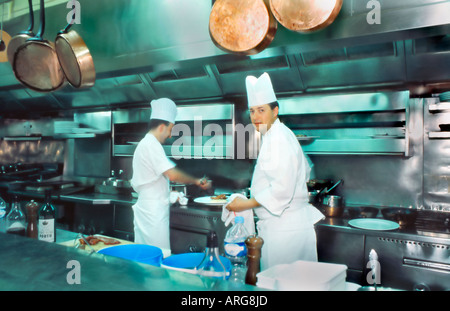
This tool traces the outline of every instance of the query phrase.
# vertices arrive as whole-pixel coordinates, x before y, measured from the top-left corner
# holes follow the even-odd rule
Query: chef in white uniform
[[[151,101],[150,130],[137,146],[133,158],[133,175],[131,181],[131,185],[138,195],[138,200],[133,206],[135,243],[151,245],[170,250],[170,233],[169,226],[170,206],[169,202],[170,186],[169,181],[185,184],[195,184],[204,189],[210,188],[211,184],[206,178],[199,179],[191,176],[176,168],[176,164],[167,157],[162,146],[166,139],[170,137],[175,121],[177,110],[175,103],[166,97]]]
[[[315,207],[308,203],[307,181],[309,181],[310,167],[306,158],[294,133],[278,120],[278,104],[269,75],[265,73],[258,78],[251,76],[246,77],[247,96],[251,120],[257,131],[262,134],[262,143],[253,174],[251,184],[251,199],[237,198],[226,207],[230,210],[238,212],[252,208],[259,219],[257,223],[258,234],[264,239],[261,257],[261,269],[264,270],[277,264],[288,263],[299,260],[317,261],[316,235],[314,228],[314,224],[325,217]]]

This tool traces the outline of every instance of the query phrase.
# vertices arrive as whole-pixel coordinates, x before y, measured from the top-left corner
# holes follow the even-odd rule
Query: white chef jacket
[[[133,175],[131,181],[131,185],[138,195],[138,199],[135,205],[133,205],[135,242],[142,244],[147,244],[170,250],[170,233],[169,224],[170,212],[169,195],[170,191],[169,180],[163,173],[169,169],[175,167],[175,163],[168,159],[160,142],[152,134],[148,133],[138,144],[133,157]]]
[[[253,209],[259,219],[257,225],[258,233],[264,240],[261,259],[261,269],[264,270],[276,264],[289,263],[298,260],[304,260],[317,261],[316,237],[314,228],[314,224],[325,216],[308,202],[308,192],[306,183],[309,179],[310,168],[307,160],[294,133],[277,119],[262,137],[262,144],[252,178],[251,187],[251,195],[262,205]]]

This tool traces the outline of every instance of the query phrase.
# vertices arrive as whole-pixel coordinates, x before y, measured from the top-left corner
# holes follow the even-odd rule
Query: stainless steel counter
[[[2,251],[0,255],[0,290],[25,290],[40,291],[44,290],[71,291],[91,291],[95,290],[110,291],[198,291],[213,290],[224,291],[228,290],[257,291],[264,290],[254,286],[244,285],[236,285],[227,281],[220,281],[212,288],[206,287],[198,276],[113,257],[95,253],[90,254],[85,251],[53,243],[44,242],[28,238],[0,232],[0,247]],[[71,272],[75,272],[75,266],[70,264],[74,262],[79,264],[80,284],[70,284]],[[58,242],[73,239],[76,234],[67,231],[57,230]]]
[[[425,242],[446,244],[450,244],[450,235],[445,233],[440,233],[423,231],[419,230],[413,225],[409,227],[404,228],[400,227],[399,229],[388,231],[370,230],[362,229],[351,227],[348,223],[350,219],[342,218],[335,218],[329,217],[317,223],[316,226],[325,227],[333,230],[339,232],[381,237],[385,238],[404,239],[414,240],[419,239]]]
[[[367,277],[370,272],[369,255],[372,250],[376,251],[381,269],[379,277],[381,285],[406,290],[448,290],[450,286],[450,280],[448,276],[450,269],[450,235],[445,232],[440,232],[431,228],[427,231],[416,224],[408,228],[404,228],[388,231],[370,230],[354,228],[348,225],[348,219],[328,218],[315,225],[318,239],[318,249],[319,261],[347,264],[347,280],[363,285],[367,283]]]

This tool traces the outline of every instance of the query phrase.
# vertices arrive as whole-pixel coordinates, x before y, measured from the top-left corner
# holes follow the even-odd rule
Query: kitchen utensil
[[[381,211],[384,218],[388,220],[397,222],[400,226],[404,227],[408,226],[413,225],[417,217],[417,211],[416,209],[408,208],[399,208],[393,207],[391,208],[383,208]]]
[[[65,76],[71,85],[77,88],[92,87],[95,82],[96,74],[93,59],[90,52],[81,36],[76,31],[72,30],[69,31],[75,19],[75,14],[74,14],[70,23],[62,30],[57,34],[55,41],[55,50]]]
[[[343,183],[343,179],[341,179],[329,189],[325,189],[324,193],[327,194],[329,193],[334,189],[340,184]]]
[[[87,245],[87,246],[90,250],[91,253],[95,253],[97,252],[90,244],[84,236],[83,234],[79,233],[77,237],[77,239],[80,238],[84,241],[85,244],[83,245]],[[79,243],[77,246],[77,248],[79,244],[80,245]]]
[[[338,217],[342,216],[344,210],[344,206],[343,199],[341,196],[331,195],[326,195],[323,199],[323,200],[320,206],[323,211],[324,215],[330,217]]]
[[[395,222],[383,219],[371,218],[361,218],[357,219],[353,219],[348,222],[349,225],[356,228],[370,230],[378,231],[382,231],[395,230],[399,228],[399,224]]]
[[[44,0],[40,0],[40,17],[41,21],[39,30],[35,37],[29,39],[17,49],[14,57],[13,66],[13,71],[16,77],[22,84],[31,89],[40,92],[50,92],[62,87],[65,81],[66,81],[57,56],[56,52],[54,48],[54,44],[44,39],[43,36],[45,29],[45,9]]]
[[[307,182],[307,186],[309,191],[312,190],[321,190],[325,188],[331,188],[334,183],[332,180],[328,179],[312,179]]]
[[[12,67],[13,65],[14,56],[18,48],[19,47],[24,44],[26,40],[31,38],[35,36],[35,35],[32,30],[33,30],[34,24],[34,16],[32,4],[32,0],[28,0],[29,8],[29,17],[30,23],[28,29],[24,31],[20,32],[12,38],[7,46],[7,57],[10,63]]]
[[[344,0],[270,0],[270,7],[273,14],[278,22],[288,29],[299,32],[310,32],[322,29],[334,22],[340,11]]]
[[[349,207],[348,210],[351,219],[358,218],[374,218],[377,216],[378,212],[378,208],[370,206],[361,206],[357,207]]]
[[[256,54],[268,47],[273,40],[277,29],[277,23],[266,3],[262,0],[217,0],[214,4],[210,13],[209,26],[209,31],[211,39],[217,47],[229,53],[245,55],[251,55]]]

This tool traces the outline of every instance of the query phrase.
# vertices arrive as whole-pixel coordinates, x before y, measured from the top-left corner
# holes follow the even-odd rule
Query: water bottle
[[[236,216],[234,220],[235,224],[227,231],[224,241],[224,245],[225,255],[231,262],[232,268],[230,276],[229,281],[239,283],[244,283],[247,270],[247,248],[245,242],[249,234],[244,225],[244,218],[240,216]]]

